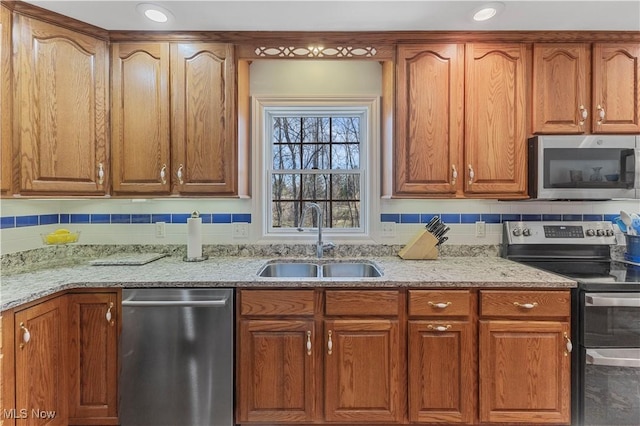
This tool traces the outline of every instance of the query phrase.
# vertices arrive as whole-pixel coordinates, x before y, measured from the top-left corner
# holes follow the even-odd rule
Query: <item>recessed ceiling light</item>
[[[473,15],[473,19],[480,22],[488,20],[492,18],[501,13],[504,8],[504,3],[498,2],[494,2],[485,4],[478,8],[474,10]]]
[[[169,21],[173,16],[170,11],[160,6],[154,4],[148,3],[141,3],[136,6],[136,9],[148,19],[158,23],[165,23]]]

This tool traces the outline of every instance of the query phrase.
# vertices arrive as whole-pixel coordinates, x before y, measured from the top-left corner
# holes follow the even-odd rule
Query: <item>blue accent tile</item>
[[[509,221],[521,221],[521,215],[519,214],[502,214],[501,217],[502,222]]]
[[[380,217],[380,221],[383,222],[389,222],[400,223],[400,215],[398,214],[391,214],[385,213],[387,214],[381,214]]]
[[[108,214],[91,214],[91,218],[90,219],[92,224],[109,224],[110,222],[110,215]]]
[[[543,217],[543,221],[560,221],[562,220],[562,216],[559,214],[543,214],[542,219]]]
[[[460,214],[442,214],[440,217],[441,221],[446,224],[459,224],[460,222]]]
[[[500,214],[481,214],[481,220],[487,223],[491,223],[495,224],[500,223],[500,218],[501,220]]]
[[[522,214],[522,221],[527,221],[529,222],[534,221],[541,221],[542,219],[542,215],[540,214]]]
[[[619,214],[605,214],[604,216],[604,220],[607,221],[613,222],[615,219],[619,217]]]
[[[181,224],[179,223],[185,224],[187,223],[187,219],[191,217],[191,214],[171,214],[171,223],[176,224]]]
[[[599,214],[584,214],[583,217],[583,221],[603,221],[603,215]]]
[[[232,222],[236,223],[240,222],[245,223],[251,223],[251,214],[245,214],[247,213],[243,214],[232,214]]]
[[[112,214],[111,217],[111,223],[114,224],[127,224],[131,223],[131,215],[129,214]]]
[[[413,224],[420,223],[420,218],[419,214],[402,213],[400,216],[401,223],[405,224]]]
[[[232,218],[231,214],[223,214],[221,213],[215,214],[216,213],[212,214],[212,223],[216,224],[225,223],[231,223],[232,219]]]
[[[37,226],[39,223],[38,219],[40,218],[36,215],[29,215],[27,216],[16,216],[16,227],[18,227]]]
[[[465,224],[469,224],[474,223],[478,221],[480,221],[481,215],[479,214],[470,214],[466,213],[468,214],[461,214],[461,223]]]
[[[142,224],[147,224],[151,223],[151,215],[149,214],[132,214],[131,217],[131,223]]]
[[[90,215],[88,214],[71,214],[70,223],[74,224],[89,223],[90,223]]]
[[[49,214],[45,215],[41,215],[40,218],[40,225],[56,224],[59,223],[59,215],[57,214]]]
[[[212,214],[200,214],[201,219],[203,224],[211,224],[212,222]]]
[[[0,229],[14,228],[15,226],[15,217],[13,216],[8,216],[4,217],[0,217]]]
[[[428,224],[433,217],[437,216],[439,215],[434,213],[431,213],[427,214],[421,214],[421,223]]]
[[[580,214],[566,214],[562,215],[562,220],[565,221],[582,221],[583,219],[582,215]]]
[[[70,214],[60,214],[59,217],[59,223],[64,224],[69,224],[70,222]]]
[[[171,223],[171,215],[169,214],[152,214],[151,218],[151,222],[154,223],[160,222]]]

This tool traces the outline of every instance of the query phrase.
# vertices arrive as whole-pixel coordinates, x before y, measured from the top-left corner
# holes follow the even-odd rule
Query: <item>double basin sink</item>
[[[262,277],[279,278],[358,278],[381,277],[382,273],[378,267],[372,262],[366,261],[349,261],[327,260],[310,261],[290,260],[275,260],[267,263],[258,271],[258,276]]]

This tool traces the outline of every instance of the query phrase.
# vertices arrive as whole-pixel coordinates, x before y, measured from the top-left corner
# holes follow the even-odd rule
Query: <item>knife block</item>
[[[428,230],[423,230],[415,236],[407,245],[400,250],[398,254],[401,258],[409,260],[437,259],[438,255],[438,249],[437,245],[438,241]]]

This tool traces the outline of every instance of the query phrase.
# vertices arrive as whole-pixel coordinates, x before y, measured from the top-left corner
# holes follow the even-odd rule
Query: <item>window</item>
[[[352,101],[345,105],[341,102],[310,102],[306,105],[293,105],[284,101],[278,105],[264,107],[262,122],[263,134],[265,179],[256,181],[263,186],[266,233],[273,235],[291,233],[299,227],[315,227],[317,223],[316,210],[311,210],[304,223],[300,223],[302,211],[307,203],[317,203],[323,212],[323,227],[328,233],[365,234],[368,214],[366,200],[369,186],[365,170],[368,162],[371,105],[362,103],[354,105]]]

